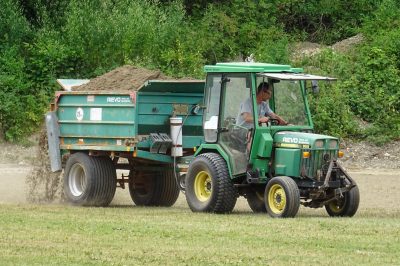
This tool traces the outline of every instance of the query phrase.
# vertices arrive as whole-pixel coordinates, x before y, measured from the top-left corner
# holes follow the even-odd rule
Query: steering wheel
[[[278,119],[270,118],[270,116],[267,123],[263,123],[259,122],[259,125],[262,126],[278,125],[280,124],[280,123]]]
[[[270,118],[269,118],[268,122],[272,125],[279,125],[280,123],[278,119]]]

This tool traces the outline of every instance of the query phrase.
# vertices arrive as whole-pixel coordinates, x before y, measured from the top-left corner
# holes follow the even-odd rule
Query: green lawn
[[[35,264],[82,265],[86,264],[101,265],[136,265],[145,264],[170,265],[241,264],[250,265],[319,264],[338,265],[343,264],[398,265],[400,261],[400,216],[397,212],[381,217],[364,211],[352,218],[330,218],[324,215],[312,216],[302,212],[296,219],[272,219],[265,215],[236,211],[229,215],[201,214],[192,213],[187,207],[180,206],[169,208],[111,207],[107,208],[85,208],[56,205],[0,205],[0,265],[21,264],[31,265]]]

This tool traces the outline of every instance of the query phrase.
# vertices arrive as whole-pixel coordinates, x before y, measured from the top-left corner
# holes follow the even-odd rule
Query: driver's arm
[[[273,119],[275,119],[279,121],[279,125],[286,125],[289,123],[287,122],[282,118],[278,115],[272,112],[272,113],[269,114],[269,116]]]
[[[253,115],[251,113],[245,112],[241,114],[243,115],[242,116],[245,122],[248,123],[252,123],[254,119],[253,120]],[[269,119],[269,118],[264,116],[259,118],[258,119],[258,123],[267,123]]]

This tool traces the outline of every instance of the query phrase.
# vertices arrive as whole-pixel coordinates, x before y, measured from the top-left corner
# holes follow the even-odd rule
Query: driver
[[[270,109],[268,100],[271,98],[272,92],[271,87],[267,82],[263,82],[259,84],[257,89],[256,98],[258,118],[258,123],[267,123],[270,118],[278,120],[279,125],[285,125],[289,124],[286,121],[276,114]],[[252,106],[252,101],[250,97],[243,102],[242,102],[240,107],[240,111],[236,120],[237,122],[236,124],[250,129],[253,128],[253,123]]]

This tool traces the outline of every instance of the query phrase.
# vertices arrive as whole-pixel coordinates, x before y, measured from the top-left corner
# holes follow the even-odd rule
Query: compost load
[[[126,66],[119,67],[101,76],[97,77],[93,79],[88,83],[80,86],[73,87],[73,91],[116,91],[114,90],[122,91],[126,91],[137,90],[148,80],[159,80],[172,79],[163,74],[158,70],[151,70],[143,68],[139,68],[134,66],[128,65],[124,65]]]
[[[51,172],[49,155],[48,154],[48,147],[46,129],[43,127],[39,139],[39,148],[35,165],[32,171],[28,176],[26,180],[27,188],[27,201],[35,203],[49,203],[57,201],[62,202],[63,200],[63,173],[59,172],[55,173]],[[88,83],[77,87],[73,87],[73,91],[128,91],[137,90],[148,80],[160,80],[171,79],[158,70],[150,70],[129,65],[125,65],[95,78]]]

